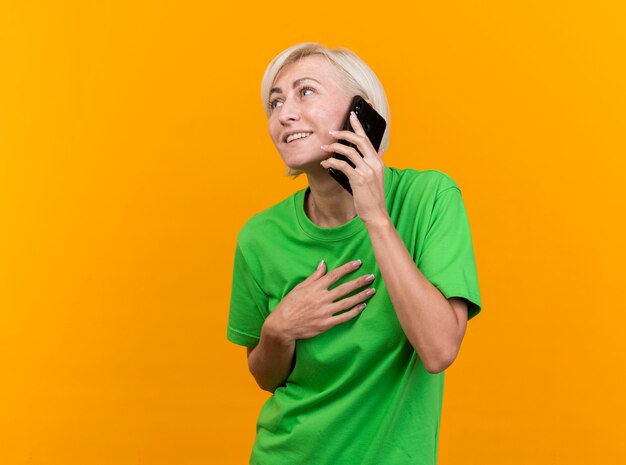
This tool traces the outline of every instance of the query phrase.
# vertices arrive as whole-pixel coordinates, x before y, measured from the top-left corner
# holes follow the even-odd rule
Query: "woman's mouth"
[[[310,132],[298,132],[300,133],[295,133],[290,135],[285,139],[288,144],[294,141],[306,138],[312,133]]]

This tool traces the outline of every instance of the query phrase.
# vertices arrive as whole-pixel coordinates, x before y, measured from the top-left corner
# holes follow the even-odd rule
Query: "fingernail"
[[[322,145],[319,147],[323,150],[326,150],[328,147],[328,145]]]
[[[332,134],[336,134],[339,132],[335,130],[330,130],[329,133]]]
[[[317,269],[320,269],[322,265],[324,262],[323,258],[320,263],[318,265]]]
[[[351,111],[350,116],[355,117],[356,119],[356,115],[354,111]]]
[[[367,305],[367,303],[363,303],[359,305],[359,309],[364,309]]]
[[[369,275],[365,277],[367,278],[365,278],[367,282],[370,282],[374,280],[375,278],[376,277],[372,274]]]
[[[360,259],[352,263],[353,268],[357,268],[361,266],[362,262]]]
[[[375,288],[371,288],[366,291],[366,295],[373,295],[376,291],[376,289]]]

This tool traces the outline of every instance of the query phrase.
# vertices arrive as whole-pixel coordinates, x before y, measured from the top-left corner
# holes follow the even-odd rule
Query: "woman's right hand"
[[[300,339],[307,339],[313,337],[355,317],[362,312],[366,305],[364,301],[372,296],[376,292],[372,287],[347,298],[341,298],[357,289],[369,285],[374,279],[374,275],[365,275],[345,283],[331,290],[327,288],[347,274],[356,271],[361,265],[361,261],[357,260],[346,263],[326,274],[326,264],[322,261],[314,273],[291,290],[270,314],[265,321],[264,330],[270,330],[273,336],[285,343],[290,343]]]

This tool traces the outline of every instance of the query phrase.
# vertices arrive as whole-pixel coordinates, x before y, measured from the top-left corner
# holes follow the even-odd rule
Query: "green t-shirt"
[[[332,288],[364,274],[374,273],[376,292],[360,315],[315,337],[296,341],[295,367],[283,386],[279,386],[261,409],[250,463],[254,465],[409,465],[436,464],[444,380],[444,373],[429,374],[402,330],[377,264],[367,230],[358,216],[339,227],[323,228],[313,223],[304,212],[304,188],[277,204],[253,216],[240,230],[236,247],[227,337],[232,342],[245,346],[257,345],[264,319],[294,287],[313,273],[321,259],[325,260],[329,271],[351,260],[362,259],[362,267],[338,280]],[[468,300],[470,319],[480,311],[481,303],[469,223],[459,188],[451,177],[437,170],[422,171],[385,167],[385,192],[387,208],[392,221],[418,268],[446,298],[457,296]]]

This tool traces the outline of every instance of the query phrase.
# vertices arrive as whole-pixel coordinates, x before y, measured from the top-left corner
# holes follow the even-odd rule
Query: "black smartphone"
[[[370,105],[361,96],[357,95],[353,99],[349,108],[342,127],[342,130],[354,131],[350,123],[350,113],[354,111],[366,134],[375,150],[378,151],[384,134],[387,123],[383,117]],[[328,173],[343,187],[352,195],[352,190],[347,176],[340,171],[329,168]],[[331,157],[346,161],[353,169],[355,166],[348,158],[341,154],[335,152]],[[354,144],[344,140],[339,140],[340,143],[356,149],[359,154],[363,157]]]

